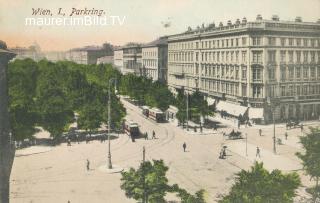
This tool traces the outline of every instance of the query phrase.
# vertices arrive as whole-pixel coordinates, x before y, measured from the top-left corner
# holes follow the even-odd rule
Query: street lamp
[[[267,99],[268,106],[270,107],[271,114],[272,113],[273,129],[273,151],[275,155],[276,153],[276,144],[275,129],[275,117],[274,119],[275,107],[276,103],[275,102],[271,102],[271,100],[269,96]]]
[[[116,80],[115,78],[111,78],[110,80],[109,78],[108,95],[108,169],[112,169],[111,154],[110,135],[111,131],[111,86],[112,82],[114,82],[116,87]]]

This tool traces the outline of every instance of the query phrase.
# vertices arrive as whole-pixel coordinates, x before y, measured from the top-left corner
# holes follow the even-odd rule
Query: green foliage
[[[143,162],[137,170],[130,168],[128,172],[122,172],[121,185],[121,189],[124,190],[127,197],[132,198],[138,201],[154,203],[162,203],[166,202],[164,196],[165,198],[166,193],[176,193],[181,199],[181,203],[205,203],[204,196],[204,190],[200,190],[193,195],[189,193],[184,189],[180,188],[177,184],[170,186],[166,177],[166,174],[169,168],[164,164],[163,160],[153,160],[153,163],[149,161]]]
[[[122,172],[122,176],[121,181],[122,181],[121,188],[124,190],[127,197],[132,198],[136,200],[141,201],[145,198],[147,202],[154,203],[158,203],[165,202],[164,198],[168,189],[168,180],[166,177],[166,172],[168,171],[168,167],[165,166],[163,160],[153,160],[153,163],[148,161],[140,164],[140,168],[136,170],[132,168],[127,172]]]
[[[315,128],[310,127],[310,133],[306,134],[306,136],[300,137],[300,141],[305,151],[304,153],[297,153],[297,156],[302,160],[304,169],[311,177],[313,180],[314,178],[316,182],[316,186],[308,190],[312,195],[315,202],[320,199],[320,188],[319,184],[320,172],[320,129],[319,127]]]
[[[9,64],[8,73],[9,99],[9,108],[11,123],[12,131],[13,135],[16,140],[21,140],[25,138],[30,138],[35,132],[35,126],[37,119],[37,115],[35,111],[34,105],[35,90],[38,73],[38,66],[35,62],[30,59],[23,60],[16,60]]]
[[[282,174],[281,170],[274,170],[270,173],[264,168],[262,163],[258,163],[256,162],[254,166],[251,167],[251,171],[247,171],[243,170],[237,174],[236,178],[235,183],[232,187],[230,193],[218,202],[223,203],[271,203],[275,202],[288,203],[293,202],[293,197],[295,197],[295,191],[300,185],[300,179],[297,173]]]
[[[10,104],[9,108],[13,135],[17,141],[25,138],[29,138],[34,134],[36,124],[49,131],[52,137],[59,137],[68,127],[73,120],[73,112],[80,112],[80,127],[84,129],[93,130],[99,127],[101,123],[107,121],[107,115],[106,111],[108,87],[110,78],[115,78],[120,82],[121,74],[110,65],[83,65],[65,61],[54,63],[44,60],[35,62],[30,59],[16,60],[10,63],[8,71]],[[112,120],[112,126],[119,127],[126,111],[114,93],[114,89],[112,86],[112,106],[111,110]]]

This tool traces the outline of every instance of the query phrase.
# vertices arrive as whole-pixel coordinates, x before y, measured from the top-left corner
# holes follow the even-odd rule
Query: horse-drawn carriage
[[[228,134],[226,135],[230,138],[229,139],[233,140],[236,139],[242,139],[242,133],[239,131],[235,131],[233,130]]]
[[[296,120],[293,121],[289,120],[286,124],[286,129],[297,128],[301,128],[302,124],[301,125],[300,121]]]

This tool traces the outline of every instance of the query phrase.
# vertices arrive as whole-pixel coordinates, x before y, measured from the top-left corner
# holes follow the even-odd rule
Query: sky
[[[89,0],[0,0],[0,39],[6,42],[9,47],[22,46],[28,47],[35,42],[40,45],[41,49],[46,51],[53,50],[61,51],[88,45],[100,45],[107,42],[117,45],[123,45],[129,42],[149,42],[161,36],[179,33],[186,31],[188,26],[195,27],[202,24],[216,23],[223,22],[225,25],[229,19],[233,22],[238,18],[241,19],[245,17],[250,21],[255,20],[257,14],[261,14],[264,19],[270,19],[275,14],[279,16],[281,20],[294,20],[296,16],[301,16],[303,21],[316,22],[320,17],[320,0]],[[53,14],[53,17],[57,17],[58,8],[62,8],[66,15],[72,12],[72,8],[81,9],[101,9],[105,11],[107,16],[113,15],[114,16],[125,17],[124,25],[92,26],[25,26],[25,18],[38,16],[32,16],[32,8],[37,9],[37,8],[50,9]],[[170,22],[169,28],[163,25],[168,22]],[[49,19],[52,16],[41,16]]]

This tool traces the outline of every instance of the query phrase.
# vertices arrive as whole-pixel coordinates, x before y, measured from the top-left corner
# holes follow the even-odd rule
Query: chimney
[[[228,20],[227,24],[228,26],[232,26],[232,24],[231,20]]]
[[[235,23],[237,25],[241,24],[240,23],[240,20],[238,18]]]
[[[302,22],[302,18],[299,16],[298,16],[295,18],[295,22]]]
[[[246,24],[247,22],[247,21],[246,17],[243,17],[242,22],[242,24]]]
[[[279,21],[280,20],[278,15],[273,15],[271,19],[274,21]]]
[[[263,20],[262,16],[259,14],[258,14],[256,18],[257,21]]]

